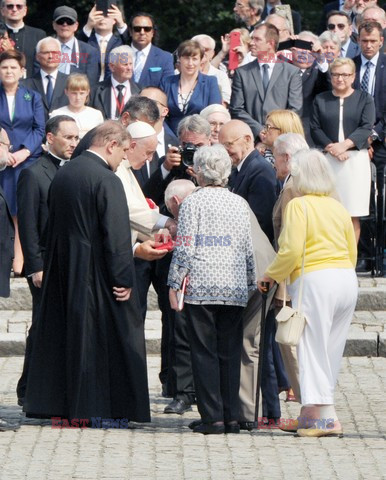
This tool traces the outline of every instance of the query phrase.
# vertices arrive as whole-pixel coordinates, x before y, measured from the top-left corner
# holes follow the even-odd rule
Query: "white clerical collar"
[[[64,159],[54,154],[50,149],[49,147],[48,149],[48,153],[53,157],[60,161],[60,166],[68,161],[70,160],[68,159]]]
[[[23,21],[21,25],[22,26],[20,26],[16,28],[11,26],[7,24],[6,25],[9,30],[13,30],[11,31],[15,34],[19,32],[19,31],[25,27],[25,25]]]

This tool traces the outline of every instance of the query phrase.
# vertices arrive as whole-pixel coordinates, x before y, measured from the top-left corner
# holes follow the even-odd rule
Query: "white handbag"
[[[280,311],[276,317],[277,323],[277,329],[275,339],[278,343],[293,346],[297,346],[299,342],[306,323],[306,318],[302,311],[302,300],[303,280],[304,272],[305,250],[306,241],[305,239],[303,249],[302,264],[302,268],[299,289],[297,310],[285,305]],[[302,201],[306,219],[306,226],[307,224],[307,211],[303,198]],[[286,291],[287,281],[285,281],[284,290],[284,300],[286,297]]]

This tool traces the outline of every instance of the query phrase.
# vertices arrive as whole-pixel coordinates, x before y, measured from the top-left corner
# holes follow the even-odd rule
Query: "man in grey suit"
[[[232,118],[242,120],[251,127],[255,140],[259,140],[259,136],[263,128],[266,115],[271,111],[277,109],[290,109],[301,115],[302,105],[302,83],[299,69],[277,58],[276,53],[279,40],[279,33],[276,27],[270,24],[263,24],[255,28],[252,37],[250,48],[252,54],[257,60],[236,69],[233,81],[230,105],[230,111]]]

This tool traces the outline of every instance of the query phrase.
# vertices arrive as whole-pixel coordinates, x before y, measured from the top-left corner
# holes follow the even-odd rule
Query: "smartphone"
[[[300,49],[305,50],[312,51],[312,49],[313,43],[311,42],[299,39],[295,39],[294,42],[294,47]]]
[[[98,11],[102,11],[104,16],[107,16],[108,14],[108,10],[113,4],[116,5],[116,0],[96,0],[96,10]]]
[[[279,43],[278,47],[278,51],[286,50],[290,50],[293,46],[294,48],[294,42],[296,42],[292,39],[290,39]]]
[[[230,33],[230,43],[229,60],[228,69],[230,70],[234,70],[239,66],[239,62],[237,53],[235,51],[234,53],[234,48],[241,45],[240,32],[236,31]]]

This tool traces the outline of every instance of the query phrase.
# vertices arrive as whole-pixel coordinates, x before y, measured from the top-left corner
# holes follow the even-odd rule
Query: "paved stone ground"
[[[15,386],[22,366],[22,357],[0,357],[0,416],[21,421],[23,426],[16,432],[0,432],[0,480],[68,480],[72,479],[93,480],[105,479],[190,480],[317,479],[378,480],[386,477],[386,358],[344,357],[336,396],[337,410],[345,430],[345,438],[303,439],[277,430],[267,431],[243,432],[239,435],[207,436],[192,433],[186,425],[198,415],[196,411],[181,416],[168,416],[161,414],[167,401],[159,395],[160,388],[157,376],[160,361],[158,356],[150,356],[148,360],[153,423],[130,430],[59,430],[22,417],[21,408],[16,406]],[[299,406],[282,402],[283,416],[296,415]]]

